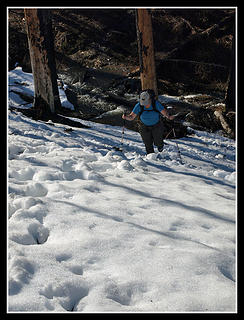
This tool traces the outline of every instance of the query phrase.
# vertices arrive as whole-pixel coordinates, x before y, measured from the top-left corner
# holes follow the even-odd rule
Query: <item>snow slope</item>
[[[8,116],[8,148],[9,152],[8,169],[9,204],[8,213],[8,312],[81,312],[85,313],[122,312],[236,312],[236,189],[235,141],[210,133],[195,131],[187,137],[177,140],[183,162],[178,158],[175,140],[168,140],[163,153],[146,155],[139,134],[125,129],[123,153],[113,150],[111,146],[119,146],[121,139],[121,128],[84,121],[82,123],[90,125],[89,129],[75,128],[70,132],[64,131],[64,125],[32,120],[13,110]],[[26,81],[26,75],[20,69],[18,73],[10,72],[10,83]],[[9,94],[10,104],[21,105],[20,97]],[[31,77],[25,90],[31,90]]]

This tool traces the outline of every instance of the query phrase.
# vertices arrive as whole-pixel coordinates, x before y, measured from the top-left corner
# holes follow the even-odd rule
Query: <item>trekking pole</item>
[[[172,131],[173,129],[173,127],[165,137],[164,139],[166,140]]]
[[[121,142],[119,147],[117,146],[115,146],[112,148],[118,151],[121,151],[122,153],[123,149],[122,149],[124,137],[125,127],[125,119],[123,119],[123,123],[122,132]],[[125,115],[125,113],[122,114]]]
[[[125,119],[123,119],[122,135],[121,142],[121,149],[123,145],[124,136],[125,128]],[[125,113],[122,114],[125,115]]]
[[[183,163],[180,151],[179,147],[177,142],[175,141],[177,147],[178,153],[180,160],[181,164],[183,164]],[[174,127],[172,128],[174,135],[174,136],[176,140],[176,136],[175,132]]]

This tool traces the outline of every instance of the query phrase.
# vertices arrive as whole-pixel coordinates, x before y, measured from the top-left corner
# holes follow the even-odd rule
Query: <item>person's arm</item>
[[[123,119],[130,121],[134,120],[136,117],[138,115],[132,112],[128,115],[124,114],[122,116]]]
[[[173,115],[169,115],[167,110],[165,107],[161,112],[162,115],[166,117],[166,118],[170,120],[174,120],[175,117]]]

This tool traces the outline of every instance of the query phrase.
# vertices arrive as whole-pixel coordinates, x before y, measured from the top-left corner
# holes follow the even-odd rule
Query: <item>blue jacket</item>
[[[140,118],[141,122],[148,126],[152,126],[159,122],[159,118],[160,120],[160,115],[158,112],[154,111],[152,105],[149,107],[148,108],[144,106],[144,110],[141,115]],[[138,102],[133,109],[132,112],[138,115],[139,114],[141,110],[140,103]],[[156,101],[155,104],[156,109],[160,112],[163,110],[164,110],[164,108],[159,101]]]

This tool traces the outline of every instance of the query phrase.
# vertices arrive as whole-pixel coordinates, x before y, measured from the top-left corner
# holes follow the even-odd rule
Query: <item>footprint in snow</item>
[[[28,260],[24,257],[15,257],[12,259],[10,259],[9,264],[9,287],[8,285],[9,291],[9,295],[15,295],[19,293],[24,285],[28,284],[31,280],[34,274],[35,270],[34,265]]]
[[[25,194],[26,196],[37,197],[43,197],[47,195],[48,191],[41,183],[36,182],[32,182],[28,184],[25,190]]]
[[[171,224],[169,231],[177,231],[178,229],[178,227],[182,227],[184,226],[184,222],[182,218],[182,220],[180,219],[176,221]]]
[[[65,282],[61,284],[51,284],[47,285],[44,289],[39,291],[39,294],[44,296],[48,299],[52,300],[56,298],[58,302],[62,307],[64,310],[69,311],[77,311],[77,308],[81,300],[88,295],[89,291],[89,289],[86,283],[79,281],[79,283],[67,282]],[[49,308],[50,310],[53,306],[49,304]]]
[[[82,267],[78,265],[75,265],[69,268],[69,270],[73,273],[77,275],[83,275],[83,268]]]
[[[32,180],[33,176],[35,172],[34,171],[31,167],[27,167],[19,170],[15,170],[11,169],[9,171],[9,178],[14,178],[18,180],[23,181]]]
[[[47,240],[49,236],[49,229],[43,226],[42,224],[38,223],[32,223],[28,228],[29,233],[32,235],[33,239],[35,239],[37,245],[38,244],[44,244]]]
[[[142,295],[147,291],[145,286],[144,283],[136,282],[130,282],[122,284],[118,284],[113,282],[111,282],[106,285],[105,289],[107,298],[112,300],[122,305],[129,306],[136,302],[135,301],[139,300],[140,302],[142,299]]]
[[[232,281],[235,282],[235,268],[233,263],[229,262],[223,262],[222,264],[218,266],[218,269],[223,276]]]
[[[20,215],[23,211],[23,215],[26,215],[32,218],[33,212],[38,212],[35,216],[36,219],[40,221],[40,216],[43,217],[44,215],[43,209],[39,208],[42,203],[41,199],[36,199],[32,197],[22,197],[13,200],[9,199],[9,218],[11,218],[16,212],[15,218],[17,217],[17,213]],[[29,212],[32,211],[30,215]]]
[[[62,254],[58,254],[56,257],[56,261],[60,262],[61,264],[62,261],[66,261],[70,259],[71,259],[72,255],[64,253],[60,253]]]
[[[66,160],[63,160],[61,166],[62,171],[66,172],[73,171],[73,167],[75,163],[73,160],[69,160],[70,159]]]
[[[131,302],[132,296],[133,293],[131,288],[130,287],[126,285],[122,285],[110,284],[106,289],[107,293],[106,297],[120,304],[124,305],[129,306]]]
[[[32,219],[36,220],[40,223],[43,224],[43,219],[46,215],[47,214],[47,210],[42,206],[39,204],[31,206],[33,207],[27,208],[21,208],[17,209],[19,205],[19,203],[15,205],[15,204],[10,205],[10,217],[14,216],[14,219],[17,221],[22,221],[25,219]]]
[[[26,245],[44,244],[47,240],[49,236],[49,229],[43,226],[41,223],[37,222],[31,223],[27,226],[22,223],[23,222],[15,221],[11,221],[9,224],[9,239],[19,244]]]

